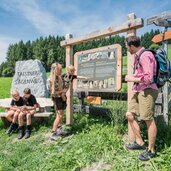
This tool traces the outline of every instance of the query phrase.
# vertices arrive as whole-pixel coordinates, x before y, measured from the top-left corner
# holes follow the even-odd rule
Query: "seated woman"
[[[20,112],[18,118],[19,127],[18,138],[19,139],[23,138],[24,134],[23,117],[26,116],[26,124],[25,139],[29,138],[31,134],[31,116],[35,114],[36,113],[36,109],[38,106],[35,96],[32,93],[31,95],[31,90],[29,88],[25,88],[27,89],[24,89],[24,94],[23,98],[25,101],[26,106],[24,106],[23,111]]]
[[[13,90],[15,91],[12,91],[11,95],[12,97],[11,106],[8,112],[6,117],[9,122],[11,123],[9,129],[7,130],[7,134],[9,135],[13,133],[18,127],[17,120],[19,114],[22,110],[24,108],[22,108],[25,104],[25,102],[23,98],[19,96],[21,95],[19,93],[17,90]]]

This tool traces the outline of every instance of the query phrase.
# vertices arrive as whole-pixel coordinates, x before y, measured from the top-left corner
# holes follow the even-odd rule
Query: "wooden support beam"
[[[99,38],[100,38],[113,35],[116,34],[122,33],[132,29],[137,29],[143,27],[143,19],[141,18],[140,18],[133,20],[129,20],[129,21],[124,23],[124,24],[117,26],[109,27],[103,30],[93,32],[86,35],[80,36],[76,38],[67,39],[63,41],[60,42],[60,44],[62,47],[65,46],[78,44],[82,42],[85,42]]]
[[[128,60],[127,65],[128,70],[127,73],[128,75],[132,75],[133,73],[134,56],[135,55],[131,55],[127,50],[127,62]],[[133,93],[132,89],[133,85],[133,82],[129,82],[127,83],[128,87],[127,89],[128,97],[128,104],[127,104],[129,108],[131,97],[132,99]],[[135,137],[132,129],[130,124],[129,123],[128,121],[128,135],[129,143],[134,143],[135,139]],[[129,22],[133,22],[136,18],[135,14],[131,13],[133,14],[129,14],[128,16],[128,20]],[[134,36],[136,35],[136,30],[134,29],[130,30],[127,33],[127,37]]]
[[[153,16],[147,19],[147,25],[154,24],[154,22],[161,19],[164,20],[171,18],[171,11],[166,11],[168,12],[164,12],[158,15]]]
[[[165,19],[159,19],[153,22],[156,26],[167,27],[171,27],[171,21],[169,21]]]
[[[170,92],[168,90],[169,83],[167,82],[166,82],[162,89],[163,91],[163,112],[164,122],[167,126],[169,122],[168,111],[169,113],[168,103],[169,105],[169,96],[168,96]],[[168,55],[168,48],[167,41],[164,41],[163,44],[164,49]]]
[[[72,83],[68,91],[67,92],[67,101],[66,116],[66,124],[72,124],[73,122],[73,88]],[[66,46],[66,67],[67,67],[72,64],[73,66],[73,46]],[[72,35],[71,34],[67,34],[65,37],[67,38],[65,39],[69,39],[68,40],[72,38]]]

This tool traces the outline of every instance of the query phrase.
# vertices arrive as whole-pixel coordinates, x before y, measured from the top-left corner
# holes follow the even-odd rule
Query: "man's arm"
[[[125,78],[126,83],[127,82],[131,82],[140,83],[141,82],[141,78],[138,78],[131,75],[126,75]]]

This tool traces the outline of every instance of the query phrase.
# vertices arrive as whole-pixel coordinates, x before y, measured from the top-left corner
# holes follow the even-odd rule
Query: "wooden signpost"
[[[87,96],[86,101],[87,103],[92,104],[101,105],[101,99],[102,101],[101,97],[89,96]]]
[[[167,31],[163,33],[161,33],[157,35],[156,35],[152,38],[152,42],[157,43],[161,43],[159,42],[165,41],[171,39],[171,30]]]
[[[143,27],[144,23],[142,18],[136,18],[135,14],[133,13],[132,13],[128,15],[128,20],[122,24],[120,25],[115,26],[106,28],[106,29],[90,33],[86,35],[81,36],[74,38],[71,37],[73,36],[67,36],[71,34],[67,34],[66,39],[66,40],[60,42],[61,46],[66,48],[66,67],[71,64],[73,65],[74,64],[73,47],[74,45],[89,41],[104,37],[115,35],[121,33],[127,32],[128,36],[137,34],[136,33],[136,29]],[[73,99],[73,88],[71,85],[69,92],[67,96],[67,116],[66,120],[67,124],[72,124],[73,120],[73,107],[72,103]],[[133,58],[131,54],[130,53],[128,57],[129,59],[128,68],[128,72],[132,72],[133,69],[132,68]],[[131,87],[129,83],[128,84],[129,86],[128,90],[128,94],[130,94],[131,91]],[[108,93],[104,92],[104,96],[105,95]],[[116,90],[117,92],[119,88],[116,88]],[[119,76],[120,75],[122,74],[118,72]],[[121,81],[118,81],[118,85],[119,83]],[[113,97],[113,93],[111,96]],[[86,91],[85,94],[87,93]],[[128,102],[129,104],[129,99]]]

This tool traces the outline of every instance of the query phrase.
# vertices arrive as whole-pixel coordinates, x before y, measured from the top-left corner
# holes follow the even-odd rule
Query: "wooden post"
[[[165,28],[163,32],[165,33],[166,32],[168,27],[171,27],[171,21],[167,19],[170,19],[171,17],[171,11],[167,11],[169,12],[164,12],[158,15],[154,16],[151,17],[147,19],[147,24],[154,24],[158,26],[163,27]],[[169,100],[170,90],[169,85],[166,81],[166,83],[162,89],[163,101],[162,105],[162,109],[164,121],[164,122],[167,126],[169,124],[168,121],[169,120],[168,115],[168,111],[170,102]],[[163,41],[162,44],[163,44],[163,48],[164,48],[167,54],[168,54],[168,52],[167,41],[164,41],[165,38],[161,37],[161,41]]]
[[[168,124],[168,105],[169,101],[168,96],[169,92],[168,91],[168,82],[166,82],[163,88],[163,112],[164,122],[167,126]],[[164,41],[163,43],[163,47],[167,54],[168,54],[168,50],[167,41]],[[165,31],[168,29],[163,30]]]
[[[135,55],[131,55],[127,50],[127,66],[128,70],[127,73],[128,75],[132,75],[133,73],[134,56]],[[128,107],[130,102],[130,101],[133,95],[132,88],[133,84],[132,82],[128,82],[127,85],[128,101]],[[135,137],[131,127],[129,123],[128,124],[128,137],[129,143],[134,143],[135,139]],[[133,13],[132,13],[128,15],[128,23],[134,22],[134,21],[136,18],[135,14]],[[135,36],[136,34],[136,30],[134,29],[130,30],[127,33],[127,37],[131,36]]]
[[[67,93],[67,101],[66,116],[66,124],[72,124],[73,122],[73,86],[71,85]],[[66,67],[67,67],[72,64],[73,66],[73,46],[71,45],[67,46],[66,47]],[[64,37],[67,39],[71,39],[72,38],[72,34],[68,34]]]
[[[72,35],[66,35],[66,39],[65,40],[60,42],[60,44],[62,47],[66,47],[66,66],[70,65],[68,64],[73,64],[73,45],[79,44],[83,42],[87,42],[88,41],[93,40],[104,37],[114,35],[121,33],[128,32],[128,36],[133,35],[135,35],[135,30],[139,28],[143,27],[143,19],[141,18],[134,19],[136,18],[134,14],[129,14],[128,19],[128,21],[127,21],[121,25],[117,26],[109,27],[105,29],[93,32],[86,35],[81,36],[74,38],[72,38]],[[66,120],[67,124],[71,124],[73,122],[72,118],[73,110],[72,97],[73,99],[73,88],[71,87],[67,94],[68,99],[67,100],[67,118]],[[131,89],[131,84],[129,84],[129,92],[128,90],[129,94]],[[130,59],[127,61],[130,62],[131,58],[129,53],[128,55],[128,56]],[[129,65],[130,67],[127,68],[131,68],[131,65],[130,63]],[[128,95],[129,97],[130,100],[130,95]],[[127,73],[131,73],[130,71]]]

